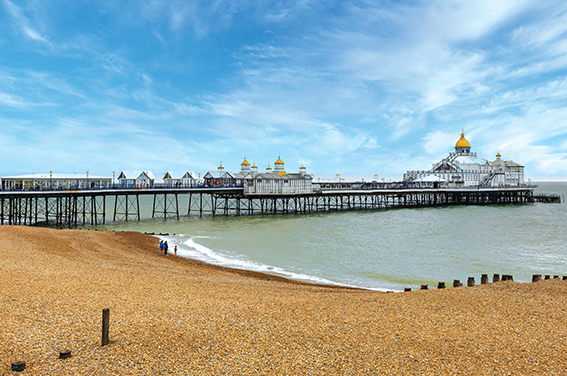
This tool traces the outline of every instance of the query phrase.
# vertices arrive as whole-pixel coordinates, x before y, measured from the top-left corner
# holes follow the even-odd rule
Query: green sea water
[[[466,284],[467,277],[475,277],[478,284],[481,274],[512,274],[516,281],[530,282],[532,274],[567,275],[567,211],[564,199],[562,204],[537,204],[519,205],[438,207],[310,214],[203,218],[187,218],[179,220],[151,220],[113,224],[97,227],[102,229],[169,233],[168,240],[171,251],[176,244],[181,255],[220,265],[279,274],[287,277],[317,282],[342,284],[374,289],[399,291],[406,287],[418,287],[422,284],[436,286],[439,280],[451,284],[455,278]],[[536,193],[553,193],[565,196],[567,192],[567,183],[541,183]],[[143,202],[145,212],[151,210],[151,202]]]

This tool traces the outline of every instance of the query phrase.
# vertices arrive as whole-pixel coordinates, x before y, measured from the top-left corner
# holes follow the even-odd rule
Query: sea
[[[468,277],[475,277],[476,283],[480,283],[481,274],[512,274],[515,281],[530,282],[533,274],[567,275],[567,209],[565,201],[567,182],[540,182],[534,194],[557,194],[562,196],[562,204],[539,203],[520,205],[462,206],[332,212],[296,215],[275,215],[203,218],[189,217],[178,219],[150,219],[109,224],[95,227],[104,230],[148,232],[170,234],[161,238],[168,241],[170,253],[177,244],[178,255],[222,266],[263,272],[308,282],[347,286],[384,291],[401,291],[406,287],[419,288],[423,283],[435,288],[440,280],[450,286],[455,278],[466,284]],[[151,200],[141,201],[144,213],[151,213]]]

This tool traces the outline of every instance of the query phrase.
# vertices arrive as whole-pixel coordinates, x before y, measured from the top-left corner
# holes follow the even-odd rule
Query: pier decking
[[[537,196],[533,195],[534,187],[498,188],[383,189],[367,190],[338,190],[286,195],[246,195],[241,187],[233,188],[190,188],[152,189],[122,189],[63,191],[32,191],[0,192],[0,223],[10,225],[37,225],[61,227],[71,227],[106,224],[111,222],[138,221],[143,220],[140,208],[140,196],[153,196],[151,218],[179,218],[185,216],[229,216],[279,214],[297,214],[338,211],[461,205],[493,205],[526,204],[535,202]]]

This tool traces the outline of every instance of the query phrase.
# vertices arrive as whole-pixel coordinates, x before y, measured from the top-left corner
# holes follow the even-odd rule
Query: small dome
[[[277,164],[284,164],[284,162],[280,159],[279,159],[274,163]]]
[[[464,130],[461,134],[461,137],[457,142],[455,146],[456,147],[466,147],[470,148],[470,143],[465,139],[464,134]]]
[[[246,159],[246,157],[243,162],[242,161],[241,165],[250,165],[250,164]]]
[[[496,155],[496,157],[501,157],[501,154],[498,152]]]

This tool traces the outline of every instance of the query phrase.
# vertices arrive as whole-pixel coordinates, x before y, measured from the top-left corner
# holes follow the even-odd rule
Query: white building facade
[[[451,186],[480,187],[494,187],[519,186],[524,184],[524,166],[512,161],[503,161],[499,152],[494,161],[489,161],[485,159],[479,159],[476,153],[471,152],[471,148],[470,143],[465,139],[464,130],[456,144],[455,150],[442,160],[434,164],[430,170],[425,170],[407,171],[404,175],[403,180],[407,182],[436,180],[440,185]]]

